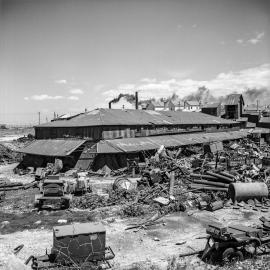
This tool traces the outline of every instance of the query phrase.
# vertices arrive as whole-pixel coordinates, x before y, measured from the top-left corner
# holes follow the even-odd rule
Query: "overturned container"
[[[231,183],[229,186],[228,193],[233,202],[238,201],[246,201],[250,199],[256,199],[260,200],[263,198],[267,198],[268,196],[268,189],[266,183],[257,182],[255,183]]]

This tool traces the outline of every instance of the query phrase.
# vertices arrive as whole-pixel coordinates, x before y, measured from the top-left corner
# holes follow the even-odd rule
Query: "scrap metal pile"
[[[21,160],[21,154],[14,152],[14,150],[6,145],[2,144],[0,144],[0,164],[7,164],[17,162]]]
[[[73,205],[78,208],[88,209],[116,205],[123,205],[123,211],[125,215],[132,216],[140,215],[150,211],[159,209],[166,212],[183,211],[188,207],[196,207],[213,211],[223,207],[227,201],[227,204],[244,203],[240,193],[237,196],[237,187],[238,183],[242,183],[241,189],[246,189],[249,183],[255,183],[250,192],[247,192],[245,199],[254,199],[259,200],[268,196],[268,188],[270,171],[269,167],[270,161],[270,150],[269,146],[260,147],[249,139],[243,139],[235,143],[212,143],[204,146],[203,148],[199,146],[193,146],[172,150],[167,149],[163,146],[153,155],[146,158],[144,163],[133,162],[132,168],[125,168],[120,171],[124,174],[116,179],[112,189],[107,190],[106,196],[101,196],[97,194],[88,194],[74,200]],[[133,175],[136,170],[138,180],[136,188],[131,180]],[[115,175],[113,171],[111,175]]]

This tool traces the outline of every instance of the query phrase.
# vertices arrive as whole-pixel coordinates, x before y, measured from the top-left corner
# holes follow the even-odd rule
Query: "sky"
[[[54,114],[74,113],[108,106],[108,102],[120,93],[133,93],[138,90],[140,99],[166,97],[175,93],[182,97],[196,91],[199,86],[207,86],[215,96],[224,95],[235,91],[240,93],[249,88],[270,88],[270,0],[98,0],[0,0],[0,123],[17,124],[37,124],[39,111],[43,122],[52,118]]]

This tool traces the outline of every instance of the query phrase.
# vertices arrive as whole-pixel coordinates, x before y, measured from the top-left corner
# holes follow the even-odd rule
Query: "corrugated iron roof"
[[[255,128],[256,127],[256,123],[248,122],[246,124],[246,128]]]
[[[237,119],[236,120],[236,121],[241,122],[247,122],[248,121],[248,117],[241,117]]]
[[[194,100],[189,100],[191,101],[184,101],[191,106],[200,106],[200,103],[198,101]]]
[[[47,123],[37,126],[40,127],[73,127],[96,126],[118,126],[141,125],[187,125],[191,124],[195,125],[220,124],[236,124],[237,122],[229,120],[223,119],[213,116],[201,113],[193,112],[169,111],[136,110],[107,109],[98,109],[82,114],[69,120],[64,120]]]
[[[270,123],[270,117],[262,117],[259,122],[262,123]]]
[[[270,134],[270,129],[261,127],[256,127],[253,129],[249,129],[248,132],[250,133],[252,133],[259,134],[257,133],[262,134]]]
[[[207,104],[204,104],[202,108],[216,108],[220,106],[220,103],[211,103]]]
[[[188,145],[198,144],[216,141],[232,140],[242,138],[247,136],[248,132],[247,130],[242,130],[240,131],[223,132],[209,133],[201,133],[183,134],[171,135],[157,136],[134,138],[128,138],[109,140],[99,141],[97,149],[98,153],[115,153],[114,151],[119,153],[124,152],[134,152],[151,150],[158,149],[162,144],[166,147],[174,147]]]
[[[80,146],[87,141],[85,140],[56,139],[52,139],[50,140],[37,140],[25,147],[18,150],[18,152],[35,155],[50,156],[68,156]]]
[[[229,95],[228,95],[224,103],[224,105],[235,105],[240,104],[238,103],[242,100],[244,104],[243,96],[240,94],[231,94]]]
[[[155,101],[152,101],[152,104],[156,107],[162,107],[163,109],[164,105],[164,102],[163,102],[159,100]]]

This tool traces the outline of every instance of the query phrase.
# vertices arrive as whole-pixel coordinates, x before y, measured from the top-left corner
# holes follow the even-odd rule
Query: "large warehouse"
[[[140,155],[143,151],[151,151],[157,149],[162,145],[166,147],[171,148],[195,144],[201,144],[216,141],[220,141],[237,139],[247,136],[247,131],[240,131],[240,124],[236,121],[224,119],[197,112],[161,111],[106,109],[98,109],[63,120],[59,120],[44,124],[35,127],[35,135],[37,140],[25,148],[20,151],[27,154],[25,160],[28,166],[35,161],[35,167],[46,165],[47,162],[52,162],[56,157],[61,158],[68,167],[74,166],[79,169],[88,169],[91,167],[96,170],[106,165],[112,168],[118,168],[126,166],[128,158]]]
[[[94,141],[98,141],[102,139],[126,138],[133,137],[155,135],[180,133],[198,131],[210,131],[235,130],[239,129],[239,123],[231,120],[227,120],[201,113],[193,112],[169,111],[134,110],[108,109],[97,109],[92,111],[81,114],[67,120],[59,120],[40,125],[35,127],[35,133],[36,139],[77,138],[83,138]]]

